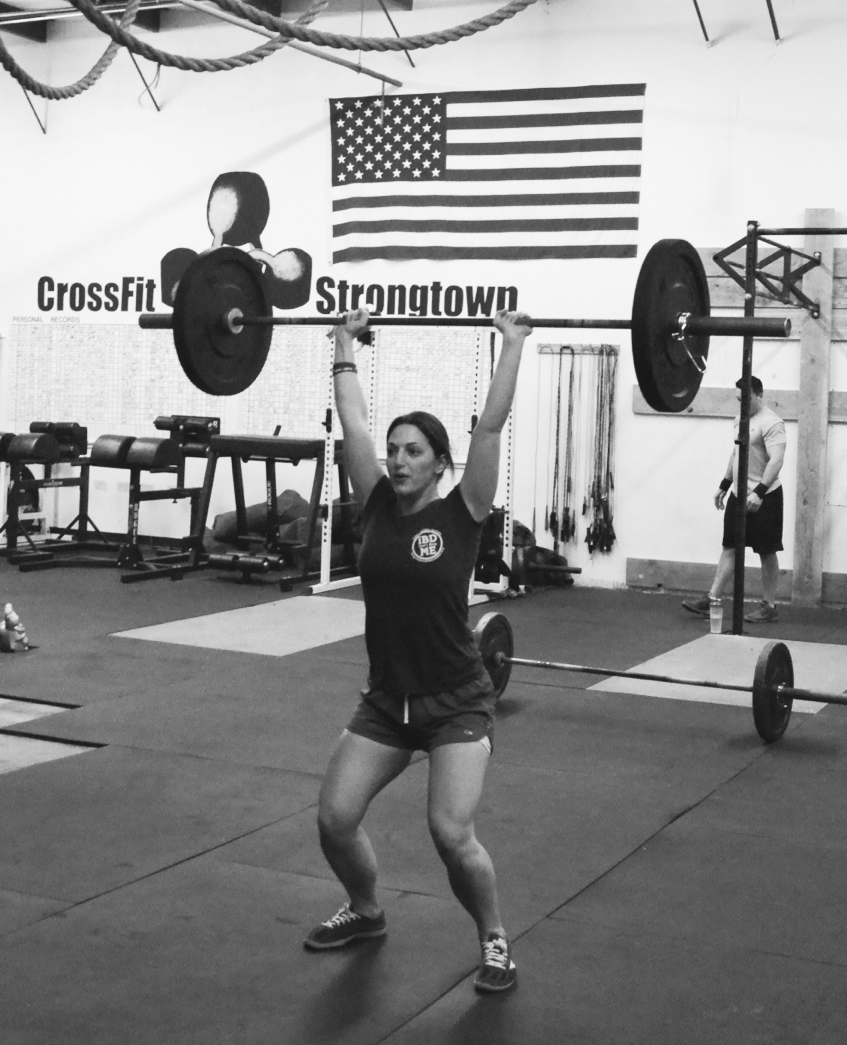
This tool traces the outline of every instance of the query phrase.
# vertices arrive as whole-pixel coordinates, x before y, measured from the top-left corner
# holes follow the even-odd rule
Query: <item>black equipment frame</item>
[[[770,236],[847,235],[846,227],[798,227],[762,228],[757,221],[748,221],[746,237],[713,255],[714,262],[745,290],[744,317],[754,317],[757,284],[763,286],[768,296],[784,304],[802,306],[816,320],[820,314],[820,303],[811,300],[797,285],[806,273],[821,264],[820,253],[810,255],[793,247],[777,243]],[[747,489],[749,470],[749,433],[751,386],[754,338],[746,335],[743,339],[742,378],[739,431],[736,442],[739,448],[737,490]],[[731,634],[743,635],[745,540],[747,506],[745,497],[736,498],[736,511],[734,523],[735,553],[732,624]],[[745,250],[744,275],[742,281],[740,263],[728,261],[728,257],[743,246]],[[758,250],[760,241],[777,249],[759,261]],[[778,261],[782,266],[782,275],[767,271],[768,267]],[[804,259],[794,267],[794,258]]]

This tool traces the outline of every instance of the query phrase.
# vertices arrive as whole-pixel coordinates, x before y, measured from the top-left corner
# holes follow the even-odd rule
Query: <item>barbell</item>
[[[752,693],[752,708],[755,727],[760,737],[769,744],[778,740],[788,727],[794,699],[827,704],[847,705],[847,696],[795,688],[792,658],[787,646],[779,641],[768,642],[762,649],[757,659],[751,686],[702,680],[682,679],[659,674],[529,659],[514,656],[513,632],[508,618],[503,613],[488,613],[481,618],[474,630],[474,638],[499,700],[506,688],[513,665],[666,683]]]
[[[697,395],[705,368],[711,335],[781,338],[790,335],[790,320],[755,317],[711,317],[709,291],[703,263],[693,245],[681,239],[663,239],[654,244],[645,257],[636,283],[631,319],[532,319],[535,328],[631,329],[633,357],[638,384],[647,403],[658,412],[681,412]],[[242,250],[224,245],[193,259],[179,281],[172,313],[149,313],[139,316],[140,327],[172,329],[177,355],[187,377],[202,391],[216,396],[235,395],[249,387],[262,371],[268,355],[274,325],[335,325],[337,317],[274,316],[269,305],[261,265]],[[492,317],[405,317],[373,315],[371,325],[486,327],[494,325]]]

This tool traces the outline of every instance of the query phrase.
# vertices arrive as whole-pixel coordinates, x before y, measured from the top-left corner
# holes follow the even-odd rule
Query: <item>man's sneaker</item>
[[[773,621],[778,619],[778,612],[775,606],[768,603],[763,599],[759,609],[751,612],[744,617],[745,621],[753,623],[763,623]]]
[[[706,617],[710,616],[710,600],[707,594],[701,598],[683,601],[682,606],[687,610],[693,613]]]
[[[482,943],[482,961],[474,980],[475,990],[483,992],[499,992],[507,990],[516,984],[516,965],[511,959],[511,951],[509,942],[504,936],[495,932],[490,934],[486,941]]]
[[[385,915],[381,913],[377,917],[369,918],[354,912],[348,902],[335,915],[312,930],[304,941],[304,945],[307,949],[318,950],[342,947],[354,941],[383,936],[387,931]]]

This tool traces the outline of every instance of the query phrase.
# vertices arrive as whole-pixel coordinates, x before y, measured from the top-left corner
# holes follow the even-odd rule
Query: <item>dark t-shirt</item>
[[[457,486],[443,499],[437,499],[410,516],[400,515],[395,493],[387,477],[383,477],[372,490],[363,514],[364,530],[358,566],[366,609],[366,642],[369,656],[371,686],[399,694],[433,694],[461,686],[480,674],[481,660],[467,622],[469,585],[476,562],[483,523],[474,521]]]

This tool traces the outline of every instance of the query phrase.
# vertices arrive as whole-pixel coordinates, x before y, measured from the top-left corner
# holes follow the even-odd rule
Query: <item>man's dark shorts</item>
[[[758,555],[767,555],[783,550],[782,538],[783,522],[783,489],[782,486],[766,494],[757,512],[747,512],[746,521],[745,543]],[[735,548],[735,495],[731,493],[728,498],[724,515],[723,548]]]
[[[371,690],[364,695],[347,727],[348,731],[388,746],[409,750],[422,750],[428,752],[443,744],[482,742],[492,749],[496,698],[490,678],[484,669],[479,677],[453,690],[432,695],[414,695],[390,694],[380,690]]]

